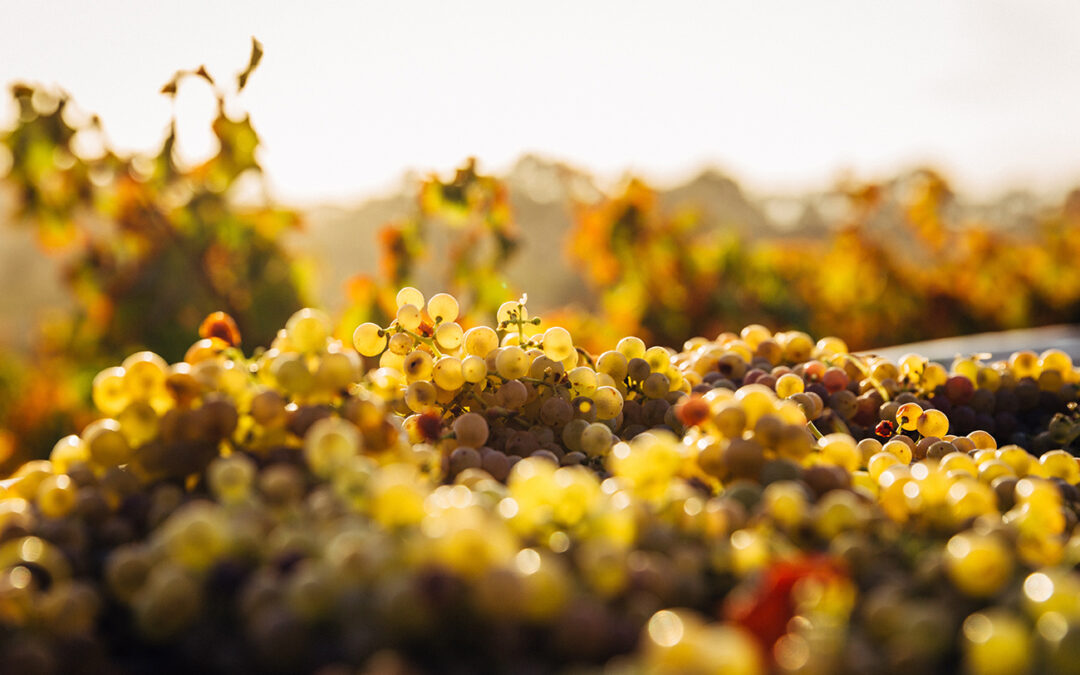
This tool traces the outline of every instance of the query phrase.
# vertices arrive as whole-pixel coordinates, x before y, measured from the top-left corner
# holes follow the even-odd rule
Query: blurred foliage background
[[[59,270],[66,299],[37,321],[31,335],[0,342],[0,463],[47,455],[54,441],[88,422],[90,381],[97,372],[139,349],[150,349],[175,362],[196,339],[199,322],[210,312],[223,309],[237,319],[247,352],[267,343],[292,312],[305,304],[323,304],[336,311],[343,339],[363,320],[388,321],[400,285],[453,292],[462,302],[467,322],[489,321],[499,304],[527,290],[547,322],[565,324],[589,350],[603,350],[628,333],[674,347],[693,335],[712,336],[751,323],[843,337],[855,350],[990,330],[1078,322],[1080,310],[1080,192],[1074,191],[1060,204],[1030,208],[1008,225],[991,213],[963,207],[943,175],[923,168],[884,182],[843,181],[827,194],[801,204],[782,228],[728,179],[709,173],[678,189],[661,191],[631,177],[614,189],[600,190],[584,173],[527,157],[506,177],[485,175],[472,159],[448,176],[432,175],[409,184],[408,193],[356,213],[318,208],[306,213],[273,204],[260,182],[259,138],[249,116],[229,116],[226,103],[246,85],[262,54],[256,41],[248,67],[226,87],[203,68],[178,72],[161,91],[168,97],[194,79],[213,87],[219,106],[211,127],[220,149],[199,166],[183,166],[175,159],[176,119],[159,147],[145,154],[123,155],[111,150],[96,118],[71,115],[68,95],[30,85],[16,84],[10,91],[21,113],[13,127],[0,132],[0,170],[0,228],[33,232],[38,244],[33,255]],[[375,230],[361,225],[373,213],[384,219]]]

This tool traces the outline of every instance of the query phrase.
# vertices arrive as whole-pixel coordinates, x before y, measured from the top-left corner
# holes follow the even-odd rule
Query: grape
[[[502,349],[499,353],[496,359],[496,371],[500,377],[507,379],[514,379],[525,376],[528,372],[531,363],[524,350],[517,346],[509,346]]]
[[[111,367],[101,371],[93,380],[92,391],[93,401],[98,410],[104,415],[116,415],[125,408],[130,399],[130,395],[125,384],[125,370],[121,367]]]
[[[289,318],[285,327],[285,331],[290,342],[295,349],[304,353],[311,353],[319,351],[325,348],[327,340],[332,332],[332,322],[329,316],[319,310],[306,308],[298,311]]]
[[[459,444],[476,448],[483,447],[489,436],[489,429],[487,421],[479,414],[471,412],[459,416],[454,422],[452,427],[456,438]]]
[[[652,372],[642,383],[641,390],[648,398],[658,399],[663,397],[670,391],[670,381],[666,375],[656,372]]]
[[[962,631],[964,642],[964,658],[967,669],[973,675],[1004,675],[1028,672],[1031,665],[1032,653],[1028,628],[1020,618],[1001,610],[971,614],[964,621]]]
[[[55,444],[49,456],[49,460],[54,470],[59,473],[65,473],[74,466],[88,461],[90,457],[87,445],[78,435],[68,435]]]
[[[396,333],[389,338],[388,347],[391,353],[401,356],[407,355],[414,349],[416,342],[414,338],[407,333]]]
[[[916,430],[924,436],[935,436],[940,437],[945,435],[949,429],[949,421],[945,414],[937,410],[930,409],[924,412],[916,419]]]
[[[168,372],[168,364],[158,355],[148,351],[134,353],[125,359],[122,365],[124,387],[131,398],[146,400],[162,392]]]
[[[574,349],[573,341],[569,332],[564,328],[558,326],[554,326],[546,330],[543,336],[543,349],[546,356],[555,361],[562,361],[570,356]]]
[[[419,327],[422,320],[420,309],[412,304],[406,304],[399,307],[396,316],[396,323],[406,330],[411,331],[416,331]]]
[[[453,322],[457,319],[459,312],[459,306],[457,300],[452,296],[446,293],[439,293],[429,298],[427,306],[428,314],[434,321],[448,323]]]
[[[127,462],[131,456],[133,450],[123,434],[119,423],[112,419],[101,419],[88,425],[82,432],[82,438],[88,449],[88,453],[92,461],[101,467],[117,466]]]
[[[624,402],[622,395],[614,388],[610,386],[601,386],[596,389],[592,396],[596,406],[596,413],[599,420],[612,420],[618,417],[622,413]]]
[[[597,372],[607,374],[617,382],[622,382],[626,377],[628,373],[628,358],[621,352],[614,350],[610,350],[601,354],[596,361],[596,368]]]
[[[256,470],[255,464],[248,458],[242,455],[235,454],[228,457],[220,457],[211,462],[207,469],[207,475],[208,483],[212,492],[218,500],[224,503],[238,503],[247,499],[252,493]]]
[[[787,373],[778,378],[775,387],[778,397],[786,398],[795,394],[802,393],[804,389],[804,383],[801,377],[791,373]]]
[[[473,383],[478,383],[484,380],[487,376],[488,371],[486,361],[482,358],[475,355],[471,355],[466,357],[461,361],[463,378],[466,382]]]
[[[636,358],[643,358],[646,352],[646,347],[644,343],[640,338],[630,336],[620,339],[615,350],[624,355],[628,360]]]
[[[475,355],[483,358],[499,347],[499,341],[497,333],[489,327],[485,326],[477,326],[470,329],[464,333],[464,347],[466,352],[471,355]]]
[[[1013,558],[1003,543],[995,535],[966,532],[951,537],[946,547],[946,570],[952,583],[964,593],[977,597],[987,597],[998,593],[1012,576],[1013,566]]]
[[[528,310],[517,301],[509,301],[504,303],[498,308],[496,320],[500,325],[506,323],[512,324],[519,320],[524,321],[528,319]]]
[[[553,397],[546,400],[541,406],[540,412],[541,420],[546,424],[556,427],[566,424],[573,418],[574,412],[570,402],[558,397]]]
[[[632,380],[638,382],[643,382],[651,373],[651,369],[648,363],[643,359],[635,357],[629,360],[627,366],[628,377]]]
[[[452,351],[456,350],[463,344],[464,334],[459,324],[455,323],[442,323],[435,330],[434,337],[441,350]]]
[[[758,324],[751,324],[746,326],[739,332],[742,339],[750,348],[755,349],[763,342],[772,338],[772,332],[765,326]]]
[[[430,354],[421,350],[416,350],[409,353],[402,362],[402,370],[408,381],[413,382],[430,378],[433,372],[434,362]]]
[[[465,383],[462,367],[462,362],[455,357],[446,356],[441,358],[435,362],[432,373],[432,378],[435,385],[444,390],[449,391],[454,391],[462,387]]]
[[[460,446],[451,453],[449,460],[450,474],[455,476],[470,468],[480,468],[482,465],[482,459],[477,450],[471,447],[464,446]]]
[[[424,307],[425,301],[424,295],[418,290],[412,287],[404,287],[396,294],[396,307],[399,309],[406,305],[411,305],[418,309]]]
[[[512,380],[504,383],[499,389],[498,392],[499,399],[504,407],[511,410],[515,410],[521,407],[526,401],[528,396],[528,392],[525,386],[522,382],[516,380]]]
[[[923,414],[923,409],[919,404],[911,402],[901,405],[897,410],[895,414],[896,423],[903,429],[909,431],[916,430],[919,417]]]
[[[669,352],[665,348],[658,346],[648,348],[642,357],[646,361],[653,372],[661,372],[667,369],[671,364]]]
[[[1074,510],[1080,502],[1072,360],[1056,352],[1015,358],[1012,365],[961,357],[951,373],[915,354],[891,360],[850,354],[842,341],[751,328],[689,341],[677,352],[629,337],[591,361],[560,327],[506,326],[504,347],[490,325],[460,330],[456,300],[443,295],[402,303],[419,336],[366,323],[353,332],[357,352],[343,351],[317,314],[301,311],[267,349],[247,359],[216,335],[189,352],[192,362],[170,366],[146,352],[98,375],[92,394],[107,417],[53,446],[49,461],[27,461],[0,486],[0,598],[6,633],[0,668],[8,670],[19,644],[36,644],[65,671],[74,638],[81,654],[102,654],[102,671],[146,670],[165,658],[185,672],[376,668],[370,654],[393,648],[403,668],[474,671],[479,663],[500,663],[513,670],[559,670],[580,662],[631,671],[762,671],[766,666],[737,626],[750,627],[776,669],[796,671],[1010,671],[1065,664],[1080,581],[1080,535]],[[365,373],[360,355],[379,356],[379,368]],[[461,650],[428,639],[439,630]],[[664,607],[709,609],[709,618]],[[479,625],[492,640],[469,640]]]
[[[575,392],[582,396],[591,396],[595,391],[597,387],[597,379],[596,372],[587,366],[580,366],[570,370],[566,374],[567,378]]]
[[[591,423],[582,430],[579,443],[582,452],[591,457],[597,457],[606,455],[612,444],[612,435],[610,430],[606,425],[599,423]]]
[[[362,439],[356,427],[347,421],[333,417],[327,417],[314,423],[305,436],[304,443],[304,456],[312,472],[319,477],[327,478],[341,467],[346,465],[360,450]]]
[[[387,347],[388,339],[383,333],[382,329],[377,325],[369,322],[359,325],[354,332],[353,337],[353,342],[354,346],[361,355],[372,357],[377,356],[383,352]]]
[[[51,518],[62,518],[71,512],[76,504],[78,488],[66,474],[46,476],[37,487],[36,502],[39,509],[44,516]]]

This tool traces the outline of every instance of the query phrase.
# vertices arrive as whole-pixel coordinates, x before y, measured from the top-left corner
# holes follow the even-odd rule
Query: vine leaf
[[[238,92],[244,89],[250,76],[254,71],[260,62],[264,53],[262,44],[254,37],[252,37],[252,50],[248,66],[238,76]]]

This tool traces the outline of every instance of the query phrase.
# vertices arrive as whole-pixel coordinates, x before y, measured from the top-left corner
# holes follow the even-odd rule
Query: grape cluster
[[[3,482],[0,503],[0,672],[418,672],[793,673],[970,672],[975,674],[1080,671],[1080,552],[1076,393],[1080,372],[1062,352],[1018,353],[1002,364],[961,357],[948,369],[911,354],[896,361],[849,353],[842,340],[750,326],[739,332],[689,340],[679,352],[626,336],[610,351],[590,355],[563,329],[529,315],[525,298],[503,304],[492,325],[469,325],[453,296],[404,288],[390,325],[361,324],[343,345],[326,314],[309,308],[294,314],[269,348],[246,356],[230,317],[211,314],[182,362],[171,364],[145,351],[96,376],[92,394],[103,418],[57,443],[48,460],[29,461]]]

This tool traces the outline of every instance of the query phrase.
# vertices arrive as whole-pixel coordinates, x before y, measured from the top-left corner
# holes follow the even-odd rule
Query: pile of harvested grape
[[[849,353],[842,340],[748,326],[739,333],[692,339],[679,352],[626,336],[613,351],[590,355],[564,329],[530,316],[523,300],[504,303],[493,325],[461,326],[456,298],[405,288],[390,326],[359,325],[349,346],[333,338],[330,318],[315,309],[295,313],[270,348],[245,356],[236,326],[226,314],[211,315],[182,362],[170,365],[152,352],[137,353],[95,378],[92,398],[104,417],[58,443],[48,460],[29,461],[4,482],[0,510],[0,673],[492,672],[721,673],[1080,672],[1080,539],[1073,536],[1080,502],[1076,402],[1080,372],[1062,351],[1019,352],[1003,363],[960,357],[948,369],[914,354],[892,361]]]

